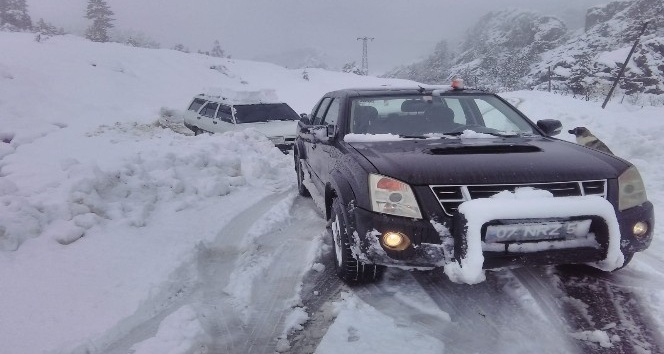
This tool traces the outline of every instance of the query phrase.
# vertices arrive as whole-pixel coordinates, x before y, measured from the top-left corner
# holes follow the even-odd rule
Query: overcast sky
[[[361,61],[361,43],[355,39],[361,36],[376,37],[369,45],[369,60],[371,72],[378,73],[398,65],[414,61],[430,53],[437,41],[447,39],[454,44],[478,18],[489,11],[510,8],[521,8],[559,16],[581,27],[585,10],[592,5],[607,3],[607,0],[370,0],[106,0],[115,14],[116,30],[141,32],[160,43],[162,47],[170,47],[179,42],[193,50],[210,50],[215,39],[219,39],[224,49],[234,57],[249,59],[299,48],[314,48],[330,56],[331,60],[337,62]],[[30,14],[35,21],[41,17],[57,26],[73,32],[83,33],[89,22],[83,17],[88,0],[28,0]]]

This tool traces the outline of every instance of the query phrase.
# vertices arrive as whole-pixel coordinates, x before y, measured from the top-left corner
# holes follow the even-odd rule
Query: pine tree
[[[51,24],[47,22],[42,18],[40,18],[37,22],[34,29],[36,32],[49,36],[57,35],[60,34],[60,30],[59,30],[54,26]]]
[[[347,73],[353,73],[357,75],[364,75],[364,74],[361,68],[357,67],[356,62],[354,61],[352,62],[346,63],[342,68],[342,72]]]
[[[109,40],[108,30],[115,26],[111,22],[115,20],[111,17],[115,14],[104,0],[89,0],[87,7],[86,18],[93,21],[93,22],[86,32],[86,38],[96,42],[108,42]]]
[[[29,30],[32,26],[31,18],[28,14],[26,0],[0,0],[0,28],[3,28],[11,30]]]
[[[225,53],[223,49],[221,48],[220,43],[217,39],[216,41],[215,39],[213,47],[209,55],[215,57],[224,57],[225,55]]]
[[[172,49],[177,51],[186,52],[184,53],[189,53],[189,49],[182,44],[180,43],[178,44],[176,44]]]

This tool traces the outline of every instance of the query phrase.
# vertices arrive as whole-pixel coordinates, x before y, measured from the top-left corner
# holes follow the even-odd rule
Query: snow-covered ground
[[[211,136],[185,136],[157,124],[161,108],[184,109],[195,94],[212,89],[254,90],[271,89],[298,112],[308,112],[323,93],[339,88],[404,83],[399,80],[388,80],[310,69],[308,82],[299,70],[289,70],[270,64],[89,42],[71,35],[35,42],[30,34],[0,33],[0,353],[269,353],[273,352],[364,353],[368,352],[467,353],[565,353],[621,347],[622,343],[654,353],[663,348],[660,333],[664,332],[664,243],[659,230],[651,247],[618,273],[590,277],[562,272],[550,267],[489,272],[485,282],[471,286],[450,283],[443,275],[390,270],[382,283],[349,289],[333,277],[324,221],[311,200],[297,197],[292,157],[283,155],[255,130]],[[586,125],[618,155],[637,164],[659,216],[664,209],[664,121],[664,109],[611,104],[603,111],[598,104],[539,92],[516,92],[503,95],[534,119],[559,118],[567,129]],[[609,310],[591,298],[606,299]],[[595,306],[608,315],[598,316]],[[574,140],[566,131],[561,138]]]

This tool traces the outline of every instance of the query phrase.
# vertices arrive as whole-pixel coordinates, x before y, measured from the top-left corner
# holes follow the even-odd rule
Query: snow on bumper
[[[587,217],[600,218],[606,225],[608,233],[608,241],[606,247],[606,256],[601,260],[590,265],[606,271],[614,270],[623,265],[624,257],[620,249],[621,236],[620,229],[612,204],[603,198],[595,196],[553,198],[549,192],[535,190],[525,193],[514,193],[506,192],[500,193],[492,198],[471,200],[460,205],[459,210],[460,215],[466,220],[465,230],[466,249],[463,256],[455,262],[445,265],[445,272],[452,281],[460,283],[475,284],[485,280],[483,265],[485,260],[483,252],[492,247],[482,240],[483,227],[488,223],[498,220],[520,220],[524,222],[541,220],[566,219],[577,217]],[[569,249],[582,246],[590,246],[596,242],[593,235],[592,240],[586,237],[565,241],[544,241],[527,244],[512,244],[510,251],[519,252],[532,252],[547,249]]]

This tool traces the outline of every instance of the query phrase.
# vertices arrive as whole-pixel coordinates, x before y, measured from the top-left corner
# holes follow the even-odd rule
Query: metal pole
[[[369,71],[368,62],[368,41],[371,40],[373,41],[376,38],[370,37],[358,37],[357,40],[362,40],[363,42],[363,48],[362,67],[362,71],[363,75],[367,76]]]
[[[621,78],[622,77],[627,66],[632,56],[635,51],[641,37],[645,32],[650,21],[644,23],[643,27],[634,44],[630,52],[612,86],[605,100],[602,105],[603,110],[605,108]]]

